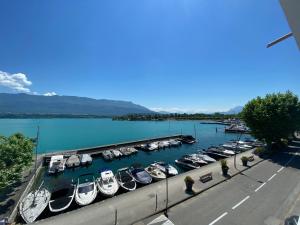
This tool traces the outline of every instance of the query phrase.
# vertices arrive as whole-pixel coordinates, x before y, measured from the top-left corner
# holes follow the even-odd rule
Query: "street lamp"
[[[165,213],[164,213],[167,218],[168,218],[168,181],[169,169],[170,168],[166,167],[166,202]]]
[[[238,135],[238,140],[236,144],[234,158],[234,165],[235,169],[237,169],[236,165],[236,161],[237,149],[241,138],[243,133],[240,133],[239,137]]]

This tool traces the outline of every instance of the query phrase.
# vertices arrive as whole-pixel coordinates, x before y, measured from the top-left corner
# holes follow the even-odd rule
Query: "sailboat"
[[[46,188],[42,188],[43,182],[36,191],[31,192],[23,199],[22,200],[19,206],[19,212],[21,216],[26,223],[33,223],[37,218],[44,210],[47,206],[50,200],[51,194]]]

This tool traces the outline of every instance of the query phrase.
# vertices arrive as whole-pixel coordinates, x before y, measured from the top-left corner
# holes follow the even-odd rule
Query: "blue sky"
[[[199,111],[222,111],[238,105],[242,105],[252,98],[266,93],[290,90],[300,95],[300,55],[294,39],[291,38],[269,49],[265,47],[268,42],[291,31],[278,1],[270,0],[261,1],[253,0],[217,0],[213,1],[203,0],[112,0],[108,1],[90,0],[77,1],[73,0],[24,1],[2,0],[0,4],[0,25],[1,29],[0,42],[0,92],[26,92],[34,94],[56,93],[60,95],[72,95],[99,98],[127,100],[152,108],[173,111],[179,110],[192,112]]]

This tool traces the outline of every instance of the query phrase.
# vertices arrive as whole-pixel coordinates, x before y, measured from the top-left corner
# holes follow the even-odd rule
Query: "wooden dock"
[[[51,156],[56,155],[64,155],[65,157],[69,157],[70,155],[77,154],[89,154],[93,157],[96,157],[100,155],[103,151],[108,150],[117,149],[123,147],[133,147],[138,145],[150,143],[156,141],[160,141],[172,139],[183,138],[181,137],[185,135],[173,135],[169,136],[159,137],[155,138],[138,140],[130,142],[116,143],[116,144],[97,146],[89,148],[85,148],[70,150],[52,152],[44,155],[44,164],[48,164],[50,161]]]

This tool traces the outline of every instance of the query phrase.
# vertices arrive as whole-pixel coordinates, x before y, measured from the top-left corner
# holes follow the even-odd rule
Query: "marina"
[[[151,150],[136,150],[137,155],[132,155],[131,158],[135,158],[139,154],[155,154],[165,151],[173,151],[181,153],[179,157],[172,162],[156,161],[148,164],[135,161],[123,168],[117,168],[111,169],[114,161],[110,160],[109,162],[103,158],[101,154],[97,154],[98,157],[93,156],[93,161],[88,164],[83,164],[79,167],[66,168],[64,171],[57,172],[54,176],[46,173],[41,177],[43,184],[43,190],[47,190],[55,196],[48,196],[49,207],[41,214],[40,219],[55,215],[59,212],[71,210],[75,209],[79,206],[85,206],[128,191],[133,191],[138,188],[166,179],[169,176],[175,176],[180,173],[194,169],[198,169],[216,161],[220,158],[226,158],[247,150],[241,149],[236,147],[235,151],[226,148],[226,146],[231,147],[231,145],[244,145],[246,143],[252,146],[248,150],[263,144],[257,141],[233,141],[197,151],[192,154],[185,154],[185,152],[180,152],[180,148],[184,147],[191,147],[197,143],[189,134],[188,141],[183,143],[180,147],[176,146],[171,147],[168,143],[174,140],[174,136],[168,137],[164,137],[160,139],[167,147],[158,147],[155,151]],[[138,148],[146,142],[151,146],[152,140],[146,140],[143,142],[139,141],[139,145],[132,147],[132,143],[128,143],[127,147],[122,143],[122,148]],[[68,188],[64,188],[61,190],[53,190],[61,181],[71,183]],[[176,141],[182,141],[187,136],[177,136]],[[100,161],[107,163],[108,167],[101,167]],[[117,158],[119,162],[124,159],[128,161],[129,157]],[[73,181],[76,176],[78,176],[77,184]],[[112,150],[104,150],[109,152],[113,155]],[[157,139],[153,141],[159,146]],[[73,198],[75,200],[72,206],[71,205]],[[64,196],[58,195],[64,192]],[[90,155],[83,152],[83,155]],[[51,158],[57,158],[52,155]]]

